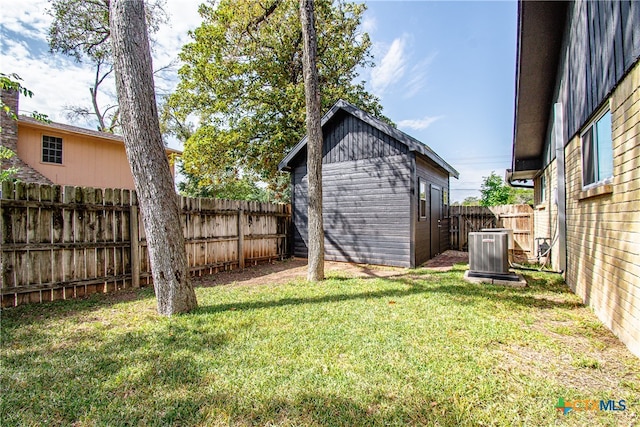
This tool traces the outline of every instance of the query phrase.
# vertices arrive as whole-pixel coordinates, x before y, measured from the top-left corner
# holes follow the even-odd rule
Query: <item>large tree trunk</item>
[[[170,315],[189,311],[197,306],[196,296],[189,281],[186,254],[177,199],[167,157],[165,153],[159,126],[154,89],[152,67],[143,0],[110,0],[110,23],[116,84],[125,145],[138,197],[146,235],[159,314]]]
[[[313,0],[300,0],[300,17],[302,25],[303,45],[303,66],[306,106],[307,151],[308,187],[308,276],[308,281],[319,281],[324,279],[324,236],[322,210],[322,156],[323,138],[321,124],[321,103],[317,64],[317,40],[316,36]]]

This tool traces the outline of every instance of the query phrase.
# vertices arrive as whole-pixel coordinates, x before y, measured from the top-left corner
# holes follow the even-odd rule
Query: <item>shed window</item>
[[[426,182],[421,179],[419,181],[419,219],[426,219],[427,215],[427,187]]]
[[[611,112],[608,110],[592,123],[582,135],[582,161],[583,187],[585,187],[604,182],[613,176],[613,156],[612,139]]]
[[[48,163],[53,163],[62,164],[62,138],[44,135],[43,134],[42,145],[42,161]]]

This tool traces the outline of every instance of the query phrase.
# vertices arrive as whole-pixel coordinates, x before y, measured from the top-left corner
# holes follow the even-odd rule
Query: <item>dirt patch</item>
[[[608,390],[612,396],[625,396],[631,384],[637,384],[639,362],[617,338],[597,320],[587,307],[577,305],[569,312],[562,310],[539,310],[533,323],[524,327],[535,333],[541,334],[550,340],[551,348],[539,346],[531,347],[520,345],[504,345],[495,349],[495,354],[502,359],[501,368],[509,372],[544,378],[554,381],[560,380],[564,386],[575,389],[587,394],[599,390]],[[567,302],[566,298],[558,297],[563,302]]]
[[[242,285],[261,285],[285,283],[298,280],[305,280],[307,272],[307,260],[302,258],[293,258],[282,261],[273,261],[272,263],[249,267],[242,270],[234,270],[193,278],[193,283],[197,286],[211,286],[235,284]],[[379,278],[403,276],[407,275],[408,269],[394,267],[327,261],[325,265],[325,273],[327,277],[336,276],[355,278]],[[455,264],[468,262],[468,252],[448,250],[425,263],[423,267],[439,271],[449,271]],[[417,278],[425,279],[421,276]]]
[[[195,286],[212,286],[236,284],[241,285],[257,285],[278,284],[305,279],[307,274],[307,259],[294,258],[287,260],[274,262],[240,270],[234,270],[192,279]],[[367,278],[390,277],[402,275],[407,271],[405,269],[391,267],[327,261],[325,265],[325,276],[330,277],[338,275],[342,277],[357,278]]]

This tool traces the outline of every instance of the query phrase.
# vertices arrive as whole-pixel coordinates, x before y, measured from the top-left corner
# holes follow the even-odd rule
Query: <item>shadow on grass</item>
[[[318,392],[314,393],[303,393],[290,399],[276,398],[257,402],[253,408],[233,406],[234,398],[221,400],[222,405],[233,405],[229,410],[234,418],[233,423],[240,425],[299,425],[364,426],[415,425],[460,425],[460,422],[472,425],[473,418],[472,414],[448,405],[445,412],[441,407],[430,406],[430,402],[442,401],[443,396],[412,396],[415,401],[407,402],[400,401],[379,394],[372,397],[369,402],[360,402],[344,397]]]
[[[338,282],[348,282],[352,280],[384,280],[391,283],[408,286],[408,289],[396,289],[349,294],[340,294],[311,298],[290,298],[268,301],[230,303],[199,307],[194,313],[216,313],[231,310],[247,310],[294,305],[331,303],[351,300],[383,298],[395,298],[424,293],[444,293],[459,297],[457,303],[474,304],[473,298],[487,298],[540,308],[551,308],[556,307],[573,308],[576,303],[562,302],[531,296],[537,292],[564,294],[573,294],[560,276],[550,276],[543,273],[523,274],[530,287],[523,289],[516,289],[490,285],[472,285],[463,281],[462,275],[466,268],[466,264],[455,264],[453,270],[443,271],[421,268],[409,270],[399,270],[397,274],[381,274],[379,270],[365,266],[357,266],[366,277],[333,276],[329,275],[328,280]],[[14,322],[25,325],[93,311],[118,304],[155,298],[153,286],[138,289],[130,289],[108,294],[95,294],[85,299],[64,300],[47,303],[21,306],[2,310],[3,319],[10,321],[4,326],[8,326]],[[291,260],[269,266],[267,271],[261,273],[261,268],[256,268],[255,278],[297,267],[301,264],[300,260]],[[438,284],[438,282],[454,282],[449,285]],[[220,274],[231,277],[234,272]],[[194,281],[194,285],[198,285],[199,281]]]
[[[152,285],[146,287],[137,289],[129,289],[121,290],[109,293],[97,293],[87,297],[77,299],[59,300],[51,302],[45,302],[37,304],[28,304],[2,309],[3,331],[15,322],[21,325],[40,324],[45,322],[78,315],[85,314],[121,304],[130,302],[147,300],[155,298],[154,290]]]
[[[460,279],[460,284],[441,285],[437,284],[437,279],[429,279],[429,282],[411,277],[396,277],[392,276],[383,278],[385,281],[404,286],[404,289],[395,289],[347,294],[340,294],[302,298],[285,298],[266,301],[255,301],[219,304],[199,307],[195,313],[217,313],[227,311],[264,309],[276,307],[332,303],[347,301],[389,298],[399,298],[419,294],[446,294],[456,298],[456,303],[475,305],[483,300],[488,299],[503,303],[543,309],[566,308],[572,309],[579,305],[577,302],[561,301],[533,296],[530,289],[517,289],[491,285],[475,285],[464,282]],[[449,272],[428,272],[429,277],[440,274],[449,274],[448,281],[459,281],[456,277],[452,278]],[[533,286],[540,287],[542,282],[546,283],[545,279],[531,279]],[[335,281],[347,281],[356,279],[337,277],[329,279]],[[371,280],[366,277],[357,280]],[[556,290],[556,285],[549,287]]]
[[[189,390],[201,383],[208,368],[207,364],[198,361],[199,357],[216,353],[233,338],[231,332],[221,332],[204,321],[185,322],[165,320],[147,325],[144,329],[122,332],[114,331],[74,336],[70,342],[55,345],[35,346],[27,351],[16,351],[3,355],[2,362],[6,372],[21,373],[13,377],[0,375],[0,384],[5,391],[0,416],[7,425],[77,425],[88,418],[99,425],[172,425],[172,420],[187,420],[197,414],[197,410],[207,402],[183,402],[178,390]],[[10,380],[19,377],[19,382]]]

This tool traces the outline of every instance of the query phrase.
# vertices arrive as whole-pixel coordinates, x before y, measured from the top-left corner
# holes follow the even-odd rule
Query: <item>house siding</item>
[[[570,287],[591,307],[598,316],[635,354],[640,356],[640,230],[640,68],[640,2],[624,0],[605,2],[578,1],[569,3],[555,81],[551,81],[554,90],[548,113],[547,132],[540,160],[547,185],[545,201],[540,200],[540,176],[536,177],[535,237],[555,238],[559,226],[566,231],[566,245],[560,240],[553,246],[551,264],[556,270],[565,267],[565,278]],[[582,186],[581,133],[606,105],[611,108],[614,167],[612,186],[602,186],[584,192]],[[564,221],[559,215],[554,196],[558,184],[556,171],[564,166],[565,197],[558,200],[565,213]],[[558,163],[555,153],[564,154],[564,165]],[[562,126],[559,135],[554,131],[555,123]],[[566,252],[566,264],[558,254]],[[562,114],[555,117],[557,105]]]
[[[546,242],[551,246],[550,258],[548,261],[552,268],[559,269],[559,250],[558,207],[556,199],[557,191],[557,164],[554,158],[548,165],[541,174],[535,181],[534,198],[536,204],[534,208],[534,237],[548,239]],[[546,183],[544,199],[542,199],[541,182],[544,175]],[[534,255],[538,253],[538,244],[542,244],[542,240],[534,241]],[[547,259],[540,258],[540,262],[547,262]]]
[[[430,234],[421,233],[417,241],[417,187],[418,174],[430,184],[438,186],[441,191],[449,193],[449,176],[459,176],[456,171],[427,146],[341,99],[325,115],[322,122],[323,136],[323,208],[325,239],[325,259],[330,260],[408,267],[415,267],[434,254],[430,250]],[[306,165],[306,136],[293,149],[280,164],[279,169],[291,171],[293,222],[293,255],[301,257],[308,257],[307,213],[308,209],[308,181]],[[441,223],[443,228],[439,231],[440,253],[448,248],[449,240],[446,209],[443,205]],[[421,260],[416,262],[418,252]]]
[[[329,260],[391,265],[406,267],[410,267],[410,157],[405,155],[391,157],[348,161],[323,165],[323,214],[325,234],[325,259]],[[294,255],[304,257],[308,256],[307,207],[307,177],[306,164],[295,168],[293,173],[294,193],[293,211],[294,225]]]
[[[398,141],[380,130],[341,110],[323,129],[324,136],[323,155],[323,165],[328,164],[401,155],[405,155],[408,151],[406,145]]]
[[[636,64],[633,69],[614,91],[611,101],[614,174],[611,193],[585,198],[586,194],[582,191],[581,140],[577,135],[565,146],[567,194],[567,283],[594,311],[597,315],[636,355],[640,356],[640,256],[640,64]]]
[[[123,144],[118,142],[105,141],[89,137],[64,133],[51,129],[42,129],[29,127],[19,124],[18,156],[55,184],[85,186],[100,188],[113,188],[134,189],[134,183],[129,164]],[[62,138],[62,164],[42,163],[42,135],[58,137]]]
[[[410,267],[410,210],[411,156],[405,145],[354,116],[342,111],[323,127],[324,138],[323,155],[323,215],[325,234],[325,259],[330,260]],[[293,200],[294,255],[304,257],[308,255],[307,240],[308,181],[305,150],[296,158],[297,166],[292,170]]]
[[[599,108],[611,92],[640,56],[640,1],[620,1],[602,2],[582,1],[572,2],[568,9],[565,35],[556,88],[556,102],[562,102],[565,120],[564,139],[566,141],[573,137]]]

